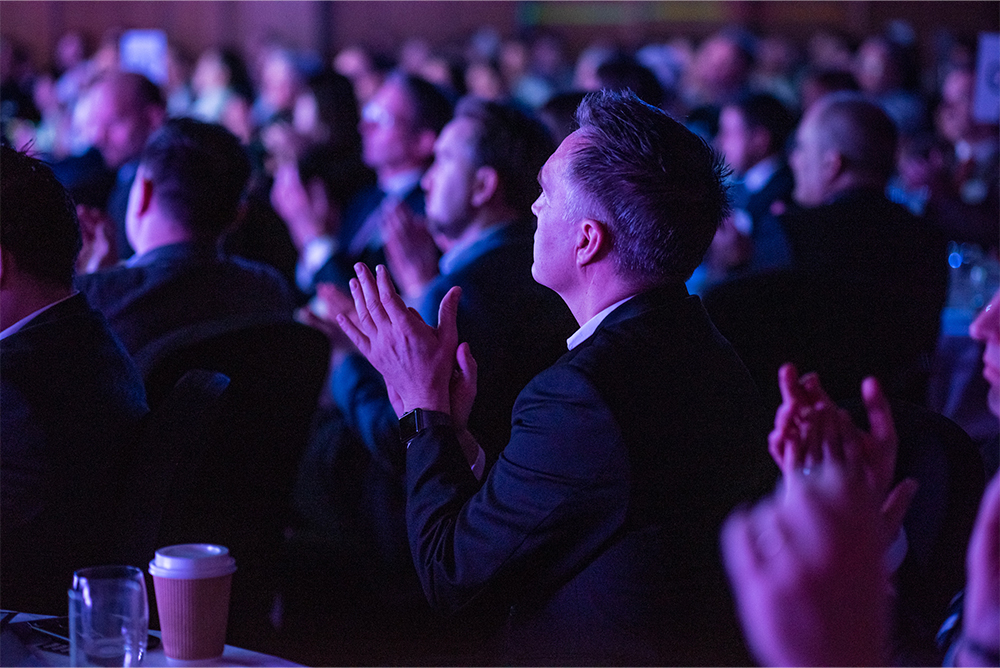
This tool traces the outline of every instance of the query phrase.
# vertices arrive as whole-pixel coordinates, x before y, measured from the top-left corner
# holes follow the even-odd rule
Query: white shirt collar
[[[778,155],[773,155],[757,163],[747,170],[743,180],[744,186],[748,193],[755,193],[761,190],[778,170],[780,167],[780,159]]]
[[[412,188],[418,184],[423,174],[423,170],[418,169],[396,174],[384,179],[379,179],[379,188],[388,195],[392,195],[402,199]]]
[[[18,321],[7,328],[0,332],[0,341],[18,332],[32,320],[42,313],[56,305],[71,298],[79,292],[74,290],[69,296],[51,303],[39,309]]]
[[[569,350],[572,350],[583,342],[592,335],[607,316],[617,308],[632,298],[635,295],[631,295],[609,306],[595,315],[585,323],[572,335],[567,340],[567,346]]]

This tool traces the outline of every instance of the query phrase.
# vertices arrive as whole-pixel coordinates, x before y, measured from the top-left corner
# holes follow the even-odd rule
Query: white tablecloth
[[[59,642],[48,644],[42,634],[35,633],[24,641],[10,628],[10,624],[42,618],[47,616],[19,612],[16,616],[7,619],[0,637],[0,666],[70,666],[68,653],[49,650],[58,649]],[[188,662],[171,659],[165,656],[162,646],[147,653],[142,665],[151,667],[172,666],[210,666],[281,667],[302,665],[278,657],[226,645],[222,656],[212,661],[200,661]],[[151,635],[159,636],[159,631],[150,631]]]

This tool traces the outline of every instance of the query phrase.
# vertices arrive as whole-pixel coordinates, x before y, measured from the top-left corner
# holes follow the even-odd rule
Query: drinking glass
[[[143,571],[133,566],[99,566],[74,572],[73,585],[69,592],[70,646],[70,660],[72,666],[135,666],[141,664],[146,651],[149,617],[148,599]]]

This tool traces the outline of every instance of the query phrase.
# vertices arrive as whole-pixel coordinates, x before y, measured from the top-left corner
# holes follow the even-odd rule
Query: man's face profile
[[[565,139],[543,166],[539,173],[539,182],[541,193],[532,206],[532,211],[537,219],[534,241],[532,275],[536,282],[549,288],[560,294],[569,287],[574,263],[573,245],[575,240],[571,218],[572,210],[569,199],[570,191],[570,158],[585,142],[577,131]]]

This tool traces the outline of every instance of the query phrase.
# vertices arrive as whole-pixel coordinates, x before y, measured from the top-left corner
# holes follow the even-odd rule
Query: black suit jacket
[[[76,277],[77,289],[86,294],[91,304],[106,316],[112,329],[143,369],[148,367],[143,360],[154,360],[165,349],[197,339],[200,331],[206,336],[222,332],[237,326],[272,319],[290,319],[295,299],[287,281],[272,267],[235,257],[222,256],[214,247],[190,243],[183,243],[160,247],[113,268]]]
[[[854,396],[863,375],[877,375],[891,392],[922,405],[926,396],[926,361],[935,351],[948,282],[946,238],[927,223],[886,198],[882,190],[858,188],[844,192],[822,206],[792,210],[780,220],[787,233],[793,253],[794,267],[809,279],[808,291],[820,323],[833,312],[837,320],[814,329],[831,332],[837,358],[831,361],[836,369],[824,375],[824,385],[834,398]],[[806,328],[795,336],[812,334]]]
[[[78,294],[36,316],[23,329],[0,341],[0,529],[0,557],[3,604],[10,608],[50,614],[64,614],[73,570],[113,559],[105,529],[116,508],[117,483],[122,466],[137,445],[139,420],[147,411],[142,379],[119,341],[113,336],[103,316],[89,306],[84,296]]]
[[[711,324],[697,297],[688,297],[681,285],[641,293],[612,312],[591,337],[536,377],[521,393],[514,408],[512,438],[481,487],[470,473],[451,427],[435,427],[420,433],[407,449],[407,521],[412,552],[427,598],[435,608],[461,615],[479,605],[511,607],[499,655],[504,663],[572,665],[728,664],[748,662],[716,546],[721,523],[732,507],[765,491],[775,476],[765,446],[766,423],[756,388],[736,354]]]
[[[572,333],[575,323],[568,309],[554,292],[536,283],[531,275],[533,229],[525,220],[495,229],[462,252],[448,273],[440,275],[428,288],[418,310],[427,322],[436,327],[439,303],[453,285],[464,289],[458,310],[459,340],[468,342],[478,365],[478,395],[469,424],[486,453],[488,468],[510,438],[511,412],[518,394],[532,377],[555,362],[566,351],[566,337]],[[348,424],[366,447],[371,462],[362,471],[335,471],[340,491],[352,487],[351,479],[364,478],[358,490],[362,530],[372,542],[377,557],[368,561],[379,564],[372,580],[400,606],[404,596],[410,600],[417,615],[426,615],[426,607],[413,568],[405,526],[404,451],[399,442],[398,419],[389,401],[381,376],[359,355],[350,356],[334,370],[331,380],[331,391]]]

